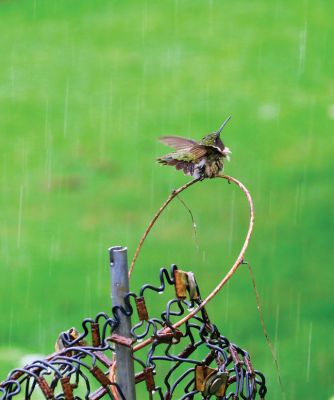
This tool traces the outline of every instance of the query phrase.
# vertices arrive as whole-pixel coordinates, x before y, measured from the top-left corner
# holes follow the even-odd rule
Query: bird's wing
[[[175,152],[166,155],[166,157],[171,157],[176,160],[181,160],[187,162],[193,162],[195,163],[199,161],[205,156],[206,156],[208,150],[206,146],[198,145],[196,142],[191,148],[187,148],[181,149]]]
[[[196,144],[188,151],[197,159],[195,160],[199,160],[207,154],[207,148],[208,147]]]
[[[171,147],[175,148],[176,150],[180,150],[194,146],[198,143],[192,140],[180,137],[174,136],[164,136],[159,138],[160,142]]]

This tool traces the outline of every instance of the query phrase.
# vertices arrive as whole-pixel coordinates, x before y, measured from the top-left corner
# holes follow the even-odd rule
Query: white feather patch
[[[227,161],[230,161],[230,156],[228,156],[232,153],[228,147],[225,147],[223,152],[225,157],[226,157]]]

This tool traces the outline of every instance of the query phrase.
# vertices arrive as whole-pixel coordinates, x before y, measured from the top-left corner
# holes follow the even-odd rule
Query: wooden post
[[[128,269],[127,252],[127,247],[115,246],[110,248],[109,247],[110,268],[112,307],[119,306],[125,307],[124,301],[124,297],[129,291]],[[134,373],[134,364],[132,356],[132,348],[130,348],[120,344],[115,344],[116,362],[116,380],[126,400],[136,400]],[[131,337],[131,318],[119,312],[120,320],[120,324],[115,330],[116,334],[129,338]]]

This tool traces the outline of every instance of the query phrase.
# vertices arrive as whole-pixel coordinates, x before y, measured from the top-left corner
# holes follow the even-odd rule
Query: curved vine
[[[247,188],[238,180],[230,176],[223,175],[219,175],[215,178],[221,178],[233,183],[237,185],[243,192],[246,197],[249,206],[250,218],[247,233],[241,250],[235,262],[228,272],[221,280],[218,284],[198,306],[188,314],[180,320],[178,321],[171,327],[166,328],[167,332],[182,325],[196,314],[212,300],[233,275],[244,260],[244,256],[248,246],[253,229],[254,221],[254,206],[252,198]],[[150,222],[142,237],[136,250],[129,269],[129,278],[131,277],[135,264],[144,243],[148,235],[162,213],[176,196],[183,191],[201,180],[197,179],[189,182],[172,192],[167,199],[159,209]],[[134,351],[136,351],[151,343],[153,339],[150,338],[134,347]]]

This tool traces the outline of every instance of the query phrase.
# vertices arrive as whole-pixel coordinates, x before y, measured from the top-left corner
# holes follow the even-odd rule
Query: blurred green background
[[[172,189],[186,182],[188,178],[171,168],[158,166],[154,159],[169,150],[156,141],[160,135],[171,134],[199,138],[216,129],[230,113],[234,116],[222,135],[233,154],[225,172],[243,181],[253,195],[256,211],[255,231],[247,255],[254,270],[267,327],[277,352],[287,399],[328,399],[334,394],[333,373],[333,309],[332,286],[333,209],[334,31],[333,24],[334,4],[328,1],[238,0],[233,2],[212,0],[150,2],[13,0],[0,2],[0,139],[1,157],[0,180],[0,288],[1,292],[0,359],[1,380],[28,353],[51,354],[58,332],[79,325],[83,318],[110,308],[107,248],[112,245],[127,245],[131,257],[150,218]],[[229,269],[240,249],[248,223],[248,209],[244,197],[236,187],[219,180],[202,182],[182,196],[192,210],[197,224],[199,245],[197,249],[188,212],[176,200],[153,230],[138,260],[132,282],[133,291],[146,282],[156,283],[159,268],[175,262],[181,267],[195,272],[203,294],[207,293]],[[208,309],[212,319],[230,340],[249,351],[254,365],[266,374],[270,399],[282,399],[272,358],[262,332],[251,282],[246,268],[241,268]]]

